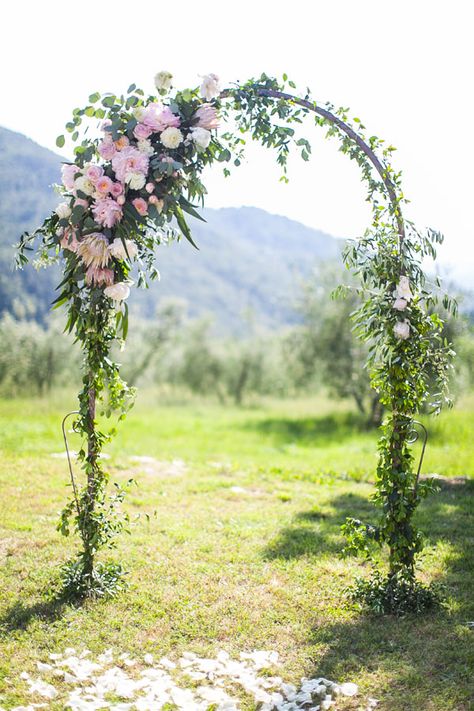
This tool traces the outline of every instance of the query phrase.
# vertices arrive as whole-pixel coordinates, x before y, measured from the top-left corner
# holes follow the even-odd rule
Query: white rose
[[[92,182],[85,176],[79,176],[74,182],[74,186],[76,190],[81,192],[89,196],[94,194],[95,188]]]
[[[115,301],[119,302],[127,299],[130,293],[130,289],[129,285],[124,282],[120,282],[109,286],[104,289],[104,294]]]
[[[219,77],[214,74],[209,74],[204,77],[200,89],[201,95],[207,102],[215,98],[220,95]]]
[[[183,140],[183,135],[181,131],[177,128],[173,127],[167,127],[161,134],[160,138],[161,142],[166,148],[173,149],[177,148]]]
[[[71,214],[71,209],[68,203],[66,202],[62,202],[57,206],[55,211],[59,218],[62,219],[68,219]]]
[[[393,304],[393,308],[399,311],[403,311],[407,308],[408,302],[405,298],[397,297]]]
[[[398,321],[395,325],[393,330],[396,337],[400,340],[405,340],[409,338],[410,334],[410,325],[408,321],[404,320],[405,321]]]
[[[408,302],[414,297],[411,291],[410,286],[409,278],[406,276],[401,276],[399,282],[393,295],[398,298],[404,299]]]
[[[154,149],[149,139],[141,139],[137,141],[137,146],[138,150],[148,156],[150,156],[154,154]]]
[[[158,91],[167,91],[171,88],[173,75],[167,71],[161,71],[156,74],[154,79],[155,85]]]
[[[131,189],[135,190],[139,190],[144,187],[146,181],[146,177],[141,173],[130,172],[126,174],[125,178],[125,182],[128,184]]]
[[[137,245],[131,240],[125,240],[125,246],[121,238],[115,238],[108,248],[110,254],[114,257],[120,260],[132,259],[136,257],[138,253]]]
[[[198,148],[199,149],[204,150],[208,147],[211,140],[211,135],[210,131],[204,128],[200,127],[195,127],[191,129],[191,133],[192,139]]]

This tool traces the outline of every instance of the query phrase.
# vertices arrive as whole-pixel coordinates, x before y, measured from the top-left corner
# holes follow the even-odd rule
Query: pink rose
[[[93,212],[95,220],[100,224],[106,227],[111,228],[122,219],[122,208],[116,201],[109,197],[104,197],[106,198],[99,199],[93,207]]]
[[[98,146],[98,152],[101,157],[105,160],[111,160],[115,154],[117,150],[115,145],[110,136],[110,140],[107,138],[102,141]]]
[[[97,180],[95,187],[99,193],[106,194],[112,191],[113,184],[112,180],[108,176],[104,176]]]
[[[141,216],[145,216],[147,214],[148,210],[148,206],[146,201],[142,198],[135,198],[132,202],[133,205],[137,211]]]
[[[142,139],[146,139],[152,134],[153,130],[151,127],[146,125],[142,123],[138,123],[134,130],[134,135],[138,140]]]
[[[66,228],[60,242],[61,249],[66,249],[72,252],[77,252],[78,243],[75,231],[71,229]]]
[[[125,148],[129,145],[129,140],[127,136],[123,135],[120,138],[114,142],[116,147],[118,151],[120,151]]]
[[[150,182],[148,183],[147,183],[145,187],[146,191],[150,194],[154,192],[155,187],[154,183]]]
[[[119,182],[114,182],[112,185],[110,192],[115,197],[117,197],[123,193],[124,189],[123,185]]]
[[[197,121],[196,125],[203,128],[209,130],[218,128],[219,124],[218,116],[217,111],[214,107],[209,104],[205,103],[198,109],[194,115],[194,117]]]
[[[104,171],[102,167],[98,165],[90,165],[86,170],[85,175],[92,183],[96,183],[103,175]]]
[[[86,272],[85,279],[86,284],[90,286],[94,284],[98,286],[111,286],[114,282],[114,272],[112,269],[99,267],[89,266]]]
[[[121,206],[125,204],[126,200],[124,195],[119,195],[116,200],[117,204]]]
[[[62,182],[67,190],[72,190],[74,187],[74,181],[77,174],[81,172],[80,168],[74,164],[63,164],[61,171],[62,177]]]
[[[161,213],[163,209],[164,205],[164,201],[156,196],[157,195],[151,195],[148,200],[148,201],[150,205],[154,205],[157,209],[158,212]]]

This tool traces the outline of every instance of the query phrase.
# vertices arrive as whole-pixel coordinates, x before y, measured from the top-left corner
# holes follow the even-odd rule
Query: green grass
[[[348,603],[343,592],[356,575],[369,572],[364,562],[338,557],[343,543],[339,528],[347,515],[371,519],[370,496],[376,459],[376,433],[366,431],[347,405],[323,399],[273,403],[237,410],[194,401],[160,405],[158,394],[143,393],[109,449],[112,478],[123,480],[133,475],[139,485],[129,494],[127,508],[135,518],[131,537],[124,536],[114,557],[128,562],[129,591],[114,600],[75,607],[48,603],[47,591],[60,563],[72,554],[78,542],[61,538],[55,531],[56,516],[68,494],[66,462],[50,456],[62,450],[60,417],[76,404],[70,395],[58,394],[48,400],[0,401],[1,432],[0,495],[0,633],[0,706],[7,708],[27,701],[18,674],[24,669],[33,672],[35,660],[71,645],[100,652],[109,647],[140,654],[146,651],[175,658],[185,650],[214,655],[222,648],[234,654],[253,649],[278,649],[283,661],[281,676],[289,682],[311,674],[360,683],[362,694],[382,699],[381,710],[468,710],[473,697],[474,633],[464,623],[474,619],[474,551],[473,482],[446,482],[439,494],[423,503],[418,520],[428,538],[420,576],[426,581],[436,580],[446,586],[446,609],[419,618],[377,619],[363,614]],[[470,396],[437,420],[429,420],[430,438],[423,470],[450,477],[474,475],[474,398]],[[131,455],[147,455],[166,462],[181,458],[186,467],[131,462]]]

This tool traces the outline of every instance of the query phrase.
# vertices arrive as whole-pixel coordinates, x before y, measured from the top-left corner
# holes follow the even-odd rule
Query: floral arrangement
[[[428,482],[420,482],[414,471],[410,446],[415,416],[435,392],[432,411],[439,411],[445,397],[452,349],[443,337],[443,322],[433,309],[437,299],[427,287],[421,264],[425,256],[435,257],[435,247],[443,237],[432,229],[420,234],[401,214],[405,202],[400,175],[392,168],[392,147],[373,135],[367,136],[359,119],[349,120],[347,109],[317,104],[309,94],[294,96],[295,84],[284,74],[282,83],[265,75],[222,91],[216,74],[204,76],[200,86],[172,93],[173,76],[165,71],[155,76],[156,94],[148,96],[133,84],[123,96],[92,94],[85,109],[75,109],[66,129],[75,144],[74,161],[63,165],[61,190],[63,201],[35,232],[21,236],[17,262],[22,268],[37,237],[41,238],[37,263],[46,265],[62,258],[64,272],[55,305],[68,307],[67,329],[80,341],[84,352],[83,387],[79,395],[79,411],[74,426],[85,442],[79,454],[86,481],[63,510],[58,529],[67,536],[72,526],[82,539],[82,552],[63,567],[63,590],[70,597],[111,594],[120,590],[124,572],[119,564],[95,561],[100,548],[113,546],[115,537],[128,524],[119,507],[126,491],[117,486],[113,495],[107,493],[108,475],[99,459],[102,448],[115,431],[101,432],[97,422],[96,404],[102,402],[107,416],[116,411],[123,418],[135,394],[120,378],[118,365],[111,357],[111,346],[116,339],[126,339],[128,326],[127,301],[135,272],[138,286],[147,286],[147,279],[158,277],[154,256],[160,244],[184,237],[194,245],[186,215],[201,219],[196,207],[203,205],[206,189],[201,179],[204,167],[216,162],[238,166],[242,159],[245,133],[274,151],[285,181],[290,146],[298,149],[304,161],[310,158],[311,144],[294,130],[308,114],[340,143],[340,150],[358,163],[373,211],[372,225],[361,238],[348,244],[344,257],[347,266],[359,275],[364,302],[353,318],[360,337],[370,342],[369,369],[372,383],[388,413],[381,435],[374,501],[380,509],[377,524],[348,519],[344,528],[348,540],[347,551],[369,554],[371,544],[388,546],[388,576],[378,574],[356,584],[357,597],[379,611],[395,613],[424,609],[434,602],[435,596],[415,579],[416,556],[422,548],[422,538],[412,519],[419,503],[434,487]],[[84,123],[89,119],[101,123],[98,136],[85,139]],[[237,130],[216,135],[218,127],[232,117]],[[455,309],[455,305],[446,295],[443,306]],[[56,143],[62,148],[66,138],[61,134]]]

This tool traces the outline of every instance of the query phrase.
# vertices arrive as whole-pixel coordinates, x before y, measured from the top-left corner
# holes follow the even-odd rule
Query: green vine
[[[35,238],[42,238],[38,261],[46,265],[63,258],[64,276],[55,306],[68,306],[67,331],[74,331],[84,350],[84,378],[79,400],[80,413],[74,427],[86,442],[78,455],[85,474],[85,485],[62,513],[59,529],[68,536],[72,525],[82,538],[83,550],[64,570],[66,589],[79,596],[110,593],[120,585],[123,569],[115,564],[102,565],[95,560],[101,548],[110,547],[128,520],[117,511],[125,490],[118,488],[112,497],[107,494],[108,477],[101,465],[100,452],[111,435],[98,430],[96,406],[101,401],[109,415],[115,411],[123,418],[134,394],[119,377],[119,366],[109,357],[113,340],[127,337],[128,313],[124,300],[128,295],[133,261],[138,267],[138,286],[147,286],[147,278],[156,278],[155,254],[161,243],[184,237],[194,244],[185,214],[201,219],[195,203],[204,204],[206,189],[200,178],[204,168],[218,161],[228,176],[232,164],[238,168],[245,156],[246,135],[274,151],[285,182],[290,149],[296,149],[305,161],[311,157],[311,143],[298,130],[307,116],[339,142],[339,149],[358,164],[372,210],[372,224],[363,237],[348,244],[344,261],[360,278],[363,307],[353,316],[356,330],[370,345],[369,369],[373,385],[389,414],[382,428],[374,501],[379,511],[378,521],[370,525],[350,518],[343,528],[348,538],[347,552],[371,555],[372,545],[389,546],[388,574],[385,578],[376,570],[370,580],[357,582],[354,594],[379,611],[398,612],[425,607],[436,598],[415,579],[416,556],[422,550],[422,537],[413,520],[418,504],[434,488],[431,483],[417,481],[410,446],[414,418],[428,402],[436,413],[447,399],[447,379],[453,349],[442,337],[443,322],[433,310],[437,300],[435,287],[429,288],[422,268],[423,258],[434,257],[442,236],[431,229],[422,234],[401,214],[406,202],[401,185],[401,174],[391,166],[394,147],[367,132],[359,118],[349,120],[348,109],[315,102],[308,89],[302,96],[294,96],[295,85],[284,75],[282,84],[265,74],[220,92],[215,75],[206,76],[200,89],[187,89],[168,96],[172,83],[171,74],[157,74],[157,94],[168,99],[166,105],[132,85],[125,96],[92,94],[85,109],[75,109],[66,129],[76,143],[85,120],[104,120],[102,139],[83,139],[74,149],[75,155],[62,191],[67,201],[32,234],[21,237],[17,264],[24,265]],[[217,119],[235,123],[237,130],[216,134]],[[123,175],[123,156],[129,156],[136,172]],[[455,304],[445,296],[444,307],[455,310]],[[59,136],[57,145],[64,146],[64,136]]]

